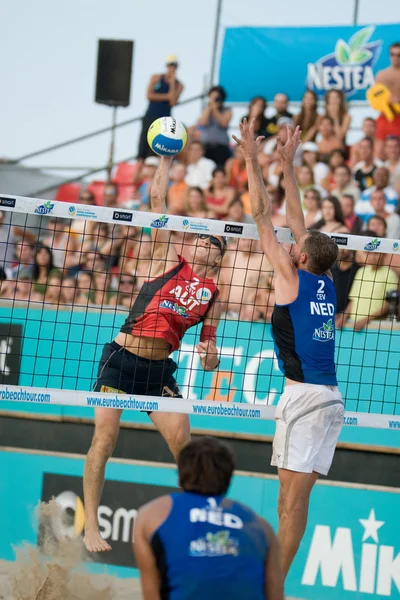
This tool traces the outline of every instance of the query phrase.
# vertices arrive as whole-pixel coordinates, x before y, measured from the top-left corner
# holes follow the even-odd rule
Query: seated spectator
[[[145,234],[142,229],[138,238],[138,242],[135,246],[134,251],[129,259],[121,258],[120,266],[121,280],[123,275],[128,274],[131,276],[135,276],[136,284],[136,290],[140,290],[144,282],[149,279],[152,262],[153,250],[151,235]]]
[[[334,179],[334,171],[336,167],[341,166],[346,164],[346,154],[344,150],[340,149],[336,149],[331,152],[329,157],[328,162],[329,171],[326,177],[321,180],[321,185],[325,190],[329,192],[336,187],[336,183]]]
[[[186,166],[179,162],[174,162],[172,166],[170,175],[171,183],[168,189],[167,202],[169,214],[181,215],[185,215],[186,193],[189,186],[185,181],[186,173]]]
[[[55,305],[59,306],[62,302],[63,304],[61,293],[61,278],[57,275],[49,278],[46,289],[43,302],[46,304]]]
[[[204,190],[207,189],[211,181],[213,172],[216,167],[216,163],[208,158],[204,157],[204,145],[199,141],[193,140],[190,144],[188,151],[188,158],[187,173],[185,181],[190,187],[199,187]]]
[[[342,139],[338,137],[335,131],[334,122],[332,118],[328,116],[323,116],[320,121],[319,128],[319,132],[320,136],[317,144],[320,155],[322,161],[328,162],[331,152],[337,149],[343,149],[344,145]]]
[[[342,210],[338,199],[334,196],[329,196],[322,201],[322,219],[313,225],[311,229],[329,233],[333,233],[337,232],[348,233],[348,230],[345,224]]]
[[[265,178],[265,171],[268,170],[268,182],[276,186],[281,172],[281,164],[277,151],[276,139],[278,136],[284,145],[287,141],[288,129],[294,131],[293,122],[287,117],[283,117],[277,120],[276,131],[277,135],[268,140],[264,145],[258,156],[258,161],[263,171]],[[301,144],[296,152],[293,163],[295,167],[300,167],[303,163]],[[263,164],[263,156],[267,158],[267,165]],[[271,177],[271,173],[275,173],[276,181]]]
[[[232,117],[232,111],[224,105],[226,94],[225,90],[220,86],[214,86],[209,90],[208,97],[208,104],[202,113],[197,123],[197,127],[200,132],[200,140],[204,146],[206,158],[214,161],[219,166],[223,166],[230,156],[228,128]]]
[[[375,231],[377,236],[380,238],[387,238],[387,224],[386,219],[378,215],[374,215],[368,220],[367,225],[367,230]]]
[[[251,224],[255,222],[250,216],[245,214],[244,209],[244,204],[242,200],[238,197],[234,197],[231,201],[228,207],[228,212],[226,220],[241,223],[247,223]]]
[[[81,189],[79,196],[78,202],[85,205],[95,205],[95,198],[94,193],[87,189]]]
[[[310,229],[313,225],[322,219],[321,202],[321,196],[318,190],[314,188],[310,188],[305,191],[303,203],[305,208],[304,209],[305,223],[306,229]]]
[[[229,246],[220,270],[218,286],[220,290],[222,306],[228,318],[252,321],[264,319],[267,310],[268,298],[266,291],[269,287],[269,280],[272,276],[272,268],[263,254],[259,249],[256,241],[245,238],[240,238]]]
[[[353,168],[353,172],[354,178],[358,183],[362,192],[373,185],[373,174],[378,167],[382,166],[382,162],[374,157],[374,140],[371,138],[365,138],[359,142],[359,155],[361,159]]]
[[[372,211],[370,201],[372,194],[377,191],[383,192],[385,199],[386,211],[390,213],[394,211],[398,204],[399,197],[395,190],[389,185],[389,170],[385,167],[379,167],[374,171],[373,180],[374,185],[363,191],[360,200],[356,205],[356,213],[360,215],[363,219],[365,215],[370,215]]]
[[[17,301],[21,301],[28,302],[32,301],[32,279],[25,274],[21,274],[19,278],[16,280],[14,297],[13,299]]]
[[[138,158],[142,160],[153,154],[147,142],[147,133],[150,126],[155,120],[162,117],[166,117],[171,115],[171,108],[176,105],[183,90],[183,86],[176,76],[178,65],[178,58],[174,55],[168,55],[166,61],[166,72],[162,74],[155,74],[151,76],[147,90],[147,97],[149,104],[146,112],[142,120],[142,128],[139,143],[138,154]]]
[[[111,277],[109,272],[105,271],[106,272],[98,272],[94,273],[92,278],[93,286],[92,303],[98,306],[103,306],[108,305],[112,294],[110,287],[111,281]]]
[[[376,131],[376,122],[374,118],[369,117],[364,118],[362,126],[363,138],[369,138],[374,139]],[[360,140],[351,146],[350,151],[350,155],[349,166],[352,170],[356,164],[362,160],[360,153]]]
[[[396,183],[400,178],[400,137],[394,136],[390,136],[386,138],[384,145],[384,151],[386,159],[384,165],[388,170],[390,174],[389,184],[394,187]]]
[[[284,190],[280,187],[276,188],[270,185],[267,185],[266,188],[270,198],[271,204],[271,222],[275,228],[282,227],[287,227],[286,216],[283,208],[284,198]]]
[[[148,208],[150,200],[150,187],[153,180],[158,167],[160,161],[159,157],[153,156],[148,156],[143,163],[139,163],[139,166],[135,174],[134,179],[135,185],[139,185],[138,189],[140,196],[140,200],[143,205]]]
[[[117,202],[119,193],[119,189],[117,183],[107,183],[104,187],[103,194],[103,200],[102,204],[107,207],[113,207],[117,206]]]
[[[316,143],[312,141],[303,143],[302,147],[303,153],[303,158],[304,164],[312,168],[314,177],[314,180],[317,185],[321,185],[321,181],[322,181],[328,176],[329,172],[329,167],[324,163],[319,161],[318,148]]]
[[[372,216],[378,216],[385,220],[387,225],[387,237],[391,239],[400,239],[400,216],[395,212],[388,210],[389,206],[386,202],[385,194],[383,190],[376,190],[370,195],[370,199],[368,203],[368,211],[366,206],[365,209],[365,213],[360,216],[366,223]],[[368,229],[372,229],[369,226]]]
[[[0,268],[6,272],[11,269],[16,249],[16,243],[15,228],[10,223],[6,222],[6,212],[0,210]]]
[[[208,208],[213,211],[218,219],[223,219],[227,216],[229,204],[235,196],[235,190],[227,185],[227,181],[224,169],[217,167],[213,172],[213,177],[206,195],[206,203]]]
[[[366,327],[372,320],[381,319],[386,316],[389,306],[386,297],[387,292],[398,289],[399,281],[395,272],[388,266],[383,264],[385,258],[383,254],[378,252],[366,252],[365,257],[365,265],[358,270],[355,276],[349,295],[350,301],[341,317],[337,319],[336,327],[341,328],[350,318],[354,323],[354,331],[360,331]],[[366,230],[363,235],[372,238],[377,237],[376,231]]]
[[[75,305],[86,306],[94,302],[94,287],[95,285],[93,272],[89,270],[82,270],[77,274],[76,285]]]
[[[343,194],[340,199],[340,203],[342,210],[344,218],[345,224],[351,234],[358,235],[361,233],[363,226],[363,221],[360,217],[355,214],[355,201],[353,195]]]
[[[296,173],[298,187],[300,192],[300,196],[303,202],[305,191],[311,188],[317,189],[322,197],[324,197],[327,195],[326,191],[315,183],[314,178],[314,173],[312,168],[306,164],[300,167],[299,167]]]
[[[283,124],[285,125],[289,124],[290,121],[293,126],[293,114],[288,111],[289,99],[288,95],[284,93],[277,93],[274,98],[274,102],[275,114],[271,117],[269,125],[267,130],[270,135],[276,135],[279,131],[279,126]]]
[[[45,294],[47,285],[49,278],[58,276],[61,279],[61,272],[54,267],[52,253],[49,247],[41,243],[40,242],[37,246],[34,259],[33,271],[32,278],[34,291],[43,296]]]
[[[215,216],[214,212],[209,209],[206,202],[206,197],[204,191],[199,187],[191,187],[187,190],[186,201],[186,210],[185,214],[190,217],[197,218],[212,218]]]
[[[65,219],[53,217],[47,220],[46,224],[48,233],[44,237],[42,241],[44,245],[51,249],[54,267],[61,271],[75,268],[79,265],[81,245],[81,240],[79,235],[71,233],[68,223]]]
[[[338,254],[338,259],[331,269],[337,297],[336,320],[341,322],[342,318],[342,314],[345,310],[349,303],[349,295],[354,278],[360,266],[356,261],[355,252],[341,247]]]
[[[63,304],[67,307],[71,307],[75,304],[76,288],[76,278],[72,277],[65,277],[61,282],[61,296]]]
[[[244,192],[247,188],[248,176],[247,172],[246,163],[242,153],[237,145],[235,149],[235,156],[227,160],[225,164],[225,171],[227,178],[229,186],[235,189],[240,192]]]
[[[346,105],[344,94],[341,90],[331,89],[325,94],[325,116],[329,116],[332,120],[334,125],[334,132],[337,137],[345,146],[346,142],[346,138],[351,122],[351,118]]]
[[[262,136],[267,139],[275,134],[268,130],[271,120],[265,116],[265,111],[267,107],[267,102],[265,98],[261,96],[257,96],[252,99],[249,105],[248,113],[245,118],[250,122],[253,119],[255,119],[254,126],[255,137]]]
[[[304,93],[301,105],[300,113],[294,116],[294,126],[300,126],[302,132],[303,152],[305,152],[304,144],[308,142],[314,142],[318,131],[320,116],[317,111],[318,105],[318,99],[316,93],[312,90],[308,90]]]
[[[358,202],[360,195],[360,190],[356,182],[352,177],[351,170],[346,165],[342,165],[335,168],[334,172],[334,176],[335,186],[330,195],[336,196],[339,200],[344,195],[350,195],[354,198],[355,202]]]
[[[27,278],[31,279],[33,274],[34,256],[34,248],[31,244],[23,240],[15,245],[15,249],[16,265],[5,271],[9,279],[19,279],[23,275]]]
[[[128,273],[122,273],[119,279],[117,290],[110,298],[110,305],[113,305],[130,309],[134,302],[137,296],[136,288],[137,284],[136,277]]]

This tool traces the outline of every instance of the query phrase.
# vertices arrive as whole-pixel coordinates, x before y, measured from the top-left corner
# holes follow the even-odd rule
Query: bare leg
[[[181,450],[190,440],[190,424],[188,416],[183,414],[167,413],[162,413],[154,412],[149,416],[167,443],[175,459],[176,460]]]
[[[278,469],[280,484],[280,491],[278,503],[279,526],[278,535],[281,551],[282,567],[285,578],[295,557],[306,528],[308,515],[309,499],[311,491],[319,476],[317,472],[309,473],[302,473],[291,471],[284,469]]]
[[[112,454],[117,440],[120,426],[120,418],[122,411],[105,408],[96,409],[95,424],[95,431],[91,447],[88,453],[85,464],[83,481],[85,513],[85,535],[83,540],[87,550],[90,552],[98,552],[111,550],[111,546],[102,538],[99,531],[98,514],[98,509],[104,484],[105,468],[107,461]]]

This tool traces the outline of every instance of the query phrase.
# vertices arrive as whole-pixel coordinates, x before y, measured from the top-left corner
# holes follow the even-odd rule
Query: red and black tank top
[[[130,311],[129,315],[121,329],[121,332],[137,336],[165,339],[171,346],[171,351],[177,350],[186,331],[191,327],[198,325],[204,318],[206,314],[218,296],[218,290],[213,280],[209,278],[201,278],[196,275],[185,259],[179,257],[180,264],[154,279],[145,281]]]

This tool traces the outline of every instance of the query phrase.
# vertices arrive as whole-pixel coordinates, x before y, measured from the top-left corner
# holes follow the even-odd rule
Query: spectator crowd
[[[304,94],[299,113],[294,115],[289,111],[289,99],[285,93],[276,94],[267,116],[268,100],[262,97],[253,97],[244,116],[255,121],[256,134],[265,137],[258,159],[272,203],[272,220],[275,227],[286,227],[284,179],[276,148],[277,135],[284,141],[288,130],[301,126],[303,143],[295,158],[296,175],[301,196],[307,228],[330,233],[345,233],[400,240],[400,132],[386,128],[384,140],[379,132],[382,128],[371,115],[364,119],[360,139],[350,146],[347,140],[352,118],[342,91],[328,90],[320,109],[316,94],[308,89]],[[67,306],[117,306],[129,309],[148,274],[152,253],[150,231],[133,227],[85,221],[44,218],[37,232],[19,229],[5,222],[5,214],[0,212],[1,299],[37,302]],[[221,86],[213,86],[208,93],[207,102],[196,123],[188,128],[188,144],[172,165],[167,201],[168,213],[184,216],[218,219],[251,224],[252,218],[245,162],[239,152],[230,143],[229,129],[237,124],[232,123],[232,110],[226,105],[227,93]],[[384,318],[389,310],[388,296],[395,296],[399,286],[400,255],[342,249],[333,273],[338,295],[338,328],[351,318],[356,329],[363,329],[371,320]],[[175,56],[168,56],[165,74],[151,76],[147,92],[149,107],[144,117],[137,161],[131,165],[124,165],[126,175],[123,181],[117,177],[100,188],[90,185],[80,190],[78,202],[88,205],[96,204],[149,210],[151,186],[159,161],[145,142],[145,132],[155,118],[169,115],[184,87],[177,78],[178,60]],[[274,283],[273,272],[256,241],[231,238],[218,278],[224,312],[228,318],[269,321],[274,303]],[[397,69],[397,89],[400,89],[400,44],[393,44],[390,51],[391,68]],[[192,237],[188,234],[173,233],[172,240],[183,254]]]

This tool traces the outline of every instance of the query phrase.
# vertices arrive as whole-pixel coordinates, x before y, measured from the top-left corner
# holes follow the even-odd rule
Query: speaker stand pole
[[[114,161],[115,136],[116,125],[117,115],[117,107],[113,105],[112,110],[112,121],[111,138],[110,147],[109,160],[107,168],[107,183],[111,183],[111,175],[113,167]]]

